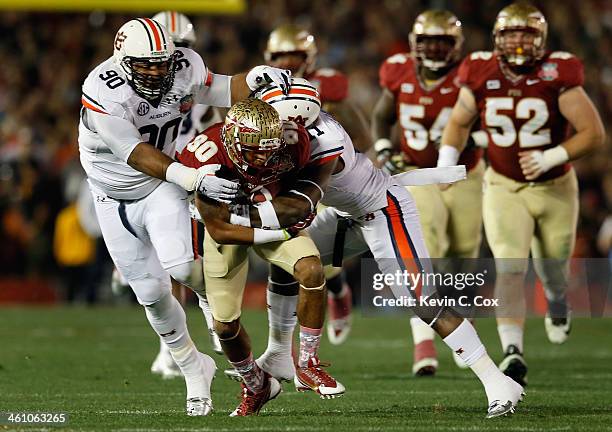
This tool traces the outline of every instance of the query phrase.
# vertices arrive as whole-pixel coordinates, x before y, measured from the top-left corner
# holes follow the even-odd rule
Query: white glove
[[[249,88],[254,91],[264,86],[272,84],[278,86],[284,94],[287,94],[290,88],[291,71],[263,65],[255,67],[248,72],[246,78],[246,82]]]
[[[554,167],[563,164],[569,160],[569,155],[563,146],[559,145],[543,152],[538,150],[522,152],[519,152],[519,163],[523,174],[527,180],[534,180]]]
[[[238,183],[215,176],[216,171],[220,169],[221,165],[219,164],[212,164],[200,167],[197,171],[197,179],[195,183],[195,190],[199,193],[217,201],[228,203],[235,199],[239,191],[240,186]]]

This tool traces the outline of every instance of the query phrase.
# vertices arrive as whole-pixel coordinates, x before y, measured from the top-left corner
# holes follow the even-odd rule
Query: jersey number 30
[[[192,141],[187,144],[187,150],[193,153],[198,161],[205,163],[211,158],[218,152],[218,148],[215,142],[211,141],[206,135],[199,134]]]

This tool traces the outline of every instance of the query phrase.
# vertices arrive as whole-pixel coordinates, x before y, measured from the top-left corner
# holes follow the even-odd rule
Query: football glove
[[[215,176],[216,171],[220,169],[220,164],[211,164],[198,168],[198,174],[195,188],[197,192],[214,200],[222,202],[229,203],[237,197],[240,187],[238,183]]]
[[[270,84],[278,86],[284,94],[288,94],[290,88],[291,70],[285,70],[269,66],[260,65],[255,67],[248,72],[246,78],[246,82],[251,91],[255,91],[262,87],[270,85]]]

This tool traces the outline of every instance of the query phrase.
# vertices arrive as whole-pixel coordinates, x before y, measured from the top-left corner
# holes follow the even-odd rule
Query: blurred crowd
[[[0,15],[0,121],[0,276],[59,276],[61,272],[53,246],[58,213],[76,201],[78,185],[83,175],[78,162],[77,129],[80,104],[80,85],[90,70],[112,54],[112,43],[116,30],[132,16],[109,14],[98,11],[87,14],[14,13],[4,12]],[[380,92],[377,77],[379,64],[389,55],[408,50],[407,37],[416,14],[429,7],[444,7],[454,11],[464,24],[465,52],[492,48],[491,31],[497,11],[510,2],[496,0],[462,1],[385,0],[373,2],[353,0],[250,0],[247,13],[237,16],[192,16],[198,39],[196,48],[210,68],[217,73],[234,74],[263,62],[262,54],[268,34],[276,26],[290,20],[311,29],[319,48],[318,65],[337,68],[350,76],[350,97],[368,116]],[[548,47],[573,52],[585,63],[586,90],[597,106],[608,130],[612,129],[612,2],[605,0],[563,1],[546,0],[534,2],[549,19]],[[581,189],[581,210],[576,257],[608,256],[612,234],[612,159],[609,139],[605,149],[576,163]]]

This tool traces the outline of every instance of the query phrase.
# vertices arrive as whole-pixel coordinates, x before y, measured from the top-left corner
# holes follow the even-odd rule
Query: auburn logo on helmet
[[[118,32],[115,39],[114,43],[115,47],[116,50],[120,50],[123,44],[127,37],[123,32]]]

